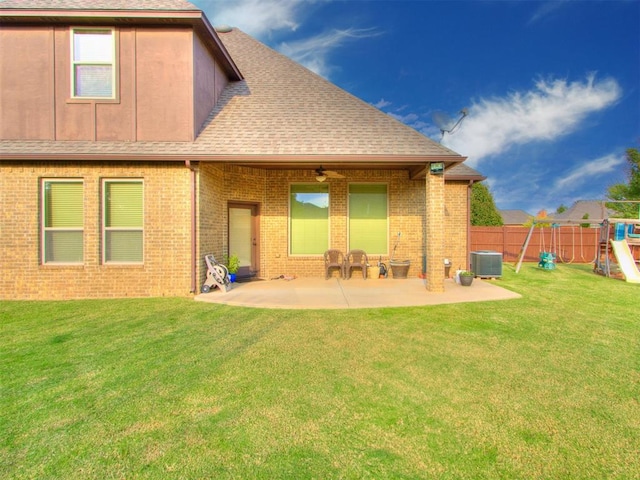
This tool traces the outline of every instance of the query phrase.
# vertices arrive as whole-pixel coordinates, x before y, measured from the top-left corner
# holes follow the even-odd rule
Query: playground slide
[[[625,280],[630,283],[640,283],[640,272],[637,267],[629,246],[626,240],[610,240],[611,245],[619,266],[625,277]]]

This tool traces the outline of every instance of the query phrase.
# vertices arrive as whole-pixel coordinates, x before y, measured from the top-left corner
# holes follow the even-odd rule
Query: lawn
[[[174,298],[49,302],[0,302],[0,477],[16,479],[168,479],[307,479],[629,479],[640,477],[640,286],[594,275],[585,265],[562,265],[550,272],[526,263],[518,274],[506,264],[504,278],[495,282],[524,296],[517,300],[408,308],[332,311],[264,310],[224,306]]]

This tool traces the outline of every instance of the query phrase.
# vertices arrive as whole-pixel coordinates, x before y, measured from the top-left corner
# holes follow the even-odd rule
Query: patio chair
[[[345,261],[344,254],[339,250],[335,249],[331,249],[324,252],[324,257],[325,271],[325,275],[326,279],[329,279],[331,275],[330,268],[340,268],[340,278],[344,278],[345,274]]]
[[[367,278],[367,274],[368,258],[366,252],[358,249],[355,249],[348,252],[345,262],[345,278],[350,278],[353,268],[360,268],[362,272],[364,280]]]

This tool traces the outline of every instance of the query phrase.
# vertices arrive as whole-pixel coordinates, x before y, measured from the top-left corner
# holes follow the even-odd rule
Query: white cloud
[[[581,164],[569,174],[565,175],[554,183],[553,192],[557,192],[569,190],[575,190],[580,186],[587,182],[595,176],[610,175],[614,172],[618,171],[620,166],[624,164],[626,160],[624,156],[615,154],[610,154]]]
[[[331,68],[328,64],[327,60],[331,52],[343,45],[346,41],[379,35],[379,33],[373,29],[360,29],[351,28],[344,30],[333,30],[311,37],[300,40],[289,42],[284,42],[277,48],[280,52],[318,74],[328,78]]]
[[[419,117],[417,114],[413,113],[409,113],[406,115],[401,115],[393,113],[388,113],[388,115],[397,120],[408,125],[413,126],[414,123],[418,121]]]
[[[381,98],[378,102],[374,103],[373,106],[379,109],[381,109],[391,105],[393,103],[388,101],[387,101],[383,98]]]
[[[534,13],[529,21],[529,25],[530,24],[537,22],[546,17],[551,15],[555,12],[563,7],[568,4],[568,0],[555,0],[551,1],[543,2],[540,6]]]
[[[254,37],[264,41],[279,34],[294,32],[312,11],[308,5],[325,2],[329,0],[191,0],[203,9],[214,26],[226,25],[236,27]],[[340,30],[336,29],[299,40],[283,42],[276,48],[280,52],[321,76],[328,78],[332,68],[328,61],[331,53],[347,41],[379,35],[380,33],[373,29],[348,28]]]
[[[614,79],[607,79],[597,82],[594,75],[589,75],[584,82],[568,82],[564,80],[539,80],[531,91],[515,92],[503,98],[482,99],[468,108],[469,114],[459,130],[453,135],[446,135],[441,143],[461,154],[469,157],[469,164],[476,165],[487,157],[503,153],[514,147],[537,141],[554,141],[576,130],[589,114],[602,110],[614,104],[621,97],[621,88]]]
[[[303,2],[302,0],[196,0],[192,3],[199,5],[205,12],[210,21],[214,26],[227,25],[239,28],[245,32],[257,38],[262,38],[269,35],[275,31],[284,30],[295,31],[299,25],[298,17],[300,13],[299,8]]]

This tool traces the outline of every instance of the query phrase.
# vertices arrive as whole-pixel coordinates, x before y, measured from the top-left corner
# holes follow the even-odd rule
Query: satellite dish
[[[455,133],[460,126],[463,120],[468,114],[468,110],[464,107],[460,112],[460,118],[456,121],[447,114],[445,112],[437,111],[432,114],[432,118],[435,125],[439,128],[441,133],[441,137],[440,142],[444,137],[445,133],[451,134]]]

